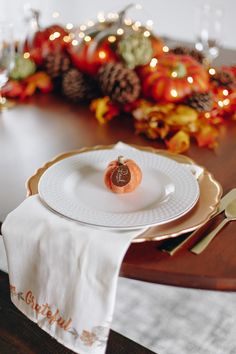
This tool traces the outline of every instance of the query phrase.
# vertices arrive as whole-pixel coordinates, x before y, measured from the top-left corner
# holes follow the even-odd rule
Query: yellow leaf
[[[105,114],[107,113],[108,109],[107,103],[109,102],[109,98],[107,95],[106,97],[100,98],[93,100],[90,106],[90,109],[95,113],[95,117],[96,117],[100,124],[102,124],[106,123]]]
[[[195,136],[200,147],[204,147],[215,148],[218,144],[216,140],[219,134],[217,130],[213,126],[209,125],[202,125],[199,131]]]
[[[91,102],[90,107],[91,111],[95,113],[95,116],[96,118],[100,124],[104,124],[108,121],[112,119],[113,117],[118,115],[119,114],[119,110],[117,106],[111,102],[110,98],[108,96],[104,96],[106,97],[96,99]]]
[[[184,105],[178,105],[173,111],[169,113],[166,119],[166,122],[170,125],[179,126],[183,126],[192,123],[196,121],[198,117],[198,115],[197,111],[191,108]]]
[[[189,135],[185,132],[181,130],[180,130],[168,141],[166,141],[166,143],[168,147],[169,150],[176,153],[182,153],[188,150],[190,145],[190,139]]]

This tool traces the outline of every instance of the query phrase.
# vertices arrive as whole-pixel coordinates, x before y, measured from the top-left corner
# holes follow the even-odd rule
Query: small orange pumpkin
[[[119,156],[117,160],[114,160],[109,163],[105,171],[104,176],[104,182],[107,188],[113,192],[121,194],[122,193],[126,193],[134,191],[138,187],[141,182],[142,178],[142,173],[140,167],[131,159],[127,159],[125,160],[123,156]]]

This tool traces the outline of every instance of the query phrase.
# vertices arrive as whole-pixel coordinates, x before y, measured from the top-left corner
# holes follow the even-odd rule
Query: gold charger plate
[[[178,235],[192,231],[204,224],[215,212],[222,194],[222,187],[205,168],[203,174],[199,177],[200,196],[196,205],[192,210],[182,217],[176,220],[163,225],[151,227],[137,237],[133,242],[153,241],[157,241],[168,238],[178,236]],[[38,193],[38,183],[43,173],[51,166],[57,162],[71,156],[85,152],[103,149],[112,149],[115,145],[98,145],[100,146],[88,147],[63,153],[57,156],[52,160],[46,163],[35,172],[26,182],[27,196],[30,196]],[[180,163],[196,164],[193,160],[188,157],[181,155],[168,152],[168,151],[156,149],[149,147],[142,147],[131,144],[129,145],[142,151],[146,151],[161,155],[172,159]]]

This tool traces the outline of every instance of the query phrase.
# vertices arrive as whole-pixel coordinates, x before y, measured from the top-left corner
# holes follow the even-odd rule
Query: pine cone
[[[170,52],[175,54],[178,55],[189,55],[190,49],[186,47],[182,46],[178,46],[176,47],[171,49]]]
[[[197,61],[203,65],[206,59],[204,55],[200,52],[194,49],[191,49],[187,47],[182,46],[178,46],[174,48],[169,51],[177,55],[188,55],[192,57]]]
[[[70,100],[74,102],[78,102],[89,101],[99,95],[99,90],[95,81],[78,70],[74,68],[72,68],[63,75],[62,82],[62,93]]]
[[[107,95],[115,102],[122,104],[133,102],[140,94],[140,82],[138,77],[136,73],[132,70],[125,67],[119,63],[107,63],[102,66],[99,70],[98,75],[98,80],[103,94]]]
[[[193,48],[190,52],[190,56],[191,56],[197,61],[201,64],[204,64],[206,61],[206,57],[200,52],[194,49]]]
[[[45,61],[44,64],[45,70],[52,79],[57,79],[61,77],[63,73],[64,73],[70,69],[71,63],[69,57],[65,53],[61,52],[53,52],[55,53],[50,53],[45,57]]]
[[[198,112],[211,111],[213,107],[213,95],[210,93],[202,93],[194,92],[194,93],[186,98],[185,103],[187,105],[197,110]]]
[[[210,76],[210,80],[215,86],[219,87],[223,87],[231,89],[235,84],[235,79],[232,73],[222,70],[217,70],[215,74]]]

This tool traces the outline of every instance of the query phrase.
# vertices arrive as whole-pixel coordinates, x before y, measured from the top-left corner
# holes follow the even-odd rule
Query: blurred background
[[[174,39],[195,42],[200,33],[204,36],[206,30],[204,22],[209,24],[213,20],[211,31],[217,32],[211,36],[217,35],[220,44],[226,48],[236,48],[236,43],[234,26],[236,9],[236,0],[214,0],[210,1],[196,0],[183,0],[175,1],[167,0],[163,1],[157,0],[141,0],[133,3],[138,3],[143,6],[141,10],[132,10],[132,17],[144,23],[148,21],[153,21],[153,28],[157,35],[170,37]],[[95,20],[98,14],[113,12],[117,12],[131,2],[124,0],[117,0],[113,1],[105,0],[96,1],[88,0],[84,1],[78,0],[33,0],[29,1],[23,0],[0,0],[0,20],[5,20],[14,21],[15,28],[23,26],[21,22],[27,12],[27,8],[31,7],[40,10],[41,14],[40,21],[41,25],[46,25],[56,22],[64,24],[71,23],[75,25],[86,23],[89,20]]]

